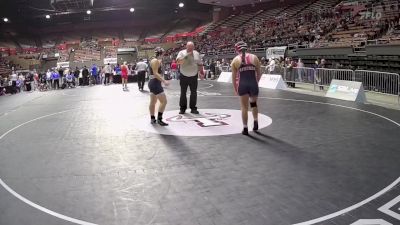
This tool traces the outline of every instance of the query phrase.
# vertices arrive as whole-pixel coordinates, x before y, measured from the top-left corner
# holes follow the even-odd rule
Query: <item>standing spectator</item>
[[[215,79],[216,77],[216,65],[214,60],[211,60],[211,62],[209,66],[210,74],[210,78]]]
[[[79,77],[80,71],[78,67],[77,66],[74,72],[75,83],[75,87],[77,85],[79,85]]]
[[[203,79],[204,73],[202,60],[200,56],[199,52],[195,51],[193,42],[188,42],[185,50],[180,51],[177,57],[178,64],[181,66],[179,71],[180,75],[180,84],[181,88],[180,101],[180,114],[185,114],[187,107],[187,99],[186,95],[188,87],[190,88],[190,103],[191,113],[195,114],[199,114],[199,111],[197,109],[197,98],[198,76],[199,71]]]
[[[11,90],[11,94],[16,94],[17,92],[17,85],[18,75],[13,71],[11,75],[10,74],[11,87],[12,85]]]
[[[97,64],[93,64],[91,71],[91,74],[93,78],[94,82],[94,84],[97,84],[98,82],[98,69],[96,65]]]
[[[49,68],[46,73],[46,82],[48,87],[51,88],[52,88],[53,84],[52,83],[52,74]]]
[[[35,91],[37,89],[39,85],[39,75],[37,71],[36,70],[35,68],[33,72],[34,85],[33,87]]]
[[[60,82],[59,84],[60,76],[59,72],[56,71],[58,70],[54,70],[52,73],[52,78],[53,82],[52,82],[54,86],[53,85],[53,89],[57,89],[57,91],[60,87]]]
[[[173,78],[174,79],[178,80],[179,78],[179,76],[177,72],[178,66],[175,60],[173,60],[170,67],[171,67],[171,74]]]
[[[64,75],[64,69],[61,67],[58,68],[59,80],[60,78],[62,82]],[[56,71],[57,73],[57,70]]]
[[[298,80],[299,82],[303,82],[303,78],[305,74],[304,71],[304,64],[301,59],[302,58],[299,58],[297,64],[297,70]]]
[[[322,61],[321,59],[321,64],[319,59],[317,59],[314,64],[316,81],[316,82],[321,85],[319,85],[320,90],[324,90],[322,76],[321,77],[319,71],[318,73],[318,68],[324,68],[325,65],[322,65]]]
[[[108,85],[110,82],[110,77],[112,74],[112,69],[110,65],[110,63],[108,63],[104,68],[105,77],[104,81],[104,85]]]
[[[275,69],[276,63],[274,58],[271,58],[269,62],[268,68],[269,68],[268,70],[269,74],[273,74],[275,73]]]
[[[85,65],[82,71],[83,82],[83,86],[89,85],[89,72],[86,66],[87,65]]]

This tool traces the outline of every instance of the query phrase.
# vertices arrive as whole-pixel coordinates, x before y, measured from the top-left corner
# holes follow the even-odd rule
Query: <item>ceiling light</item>
[[[45,17],[46,19],[50,19],[50,15],[46,15]]]
[[[86,14],[87,13],[89,16],[91,14],[91,10],[87,10]]]
[[[184,7],[184,3],[180,2],[182,3],[179,3],[179,7],[182,8]]]
[[[8,18],[3,18],[4,23],[5,22],[8,22],[9,21]]]
[[[133,12],[136,10],[134,8],[130,8],[130,12],[134,13]]]

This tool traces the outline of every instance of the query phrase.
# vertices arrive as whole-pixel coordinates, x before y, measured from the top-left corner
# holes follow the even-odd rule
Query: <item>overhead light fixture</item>
[[[136,10],[134,8],[130,8],[130,12],[134,13],[133,12]]]
[[[8,18],[3,18],[4,23],[5,22],[8,22],[9,21]]]
[[[46,15],[45,17],[46,19],[50,19],[50,15]]]
[[[182,3],[179,3],[179,7],[182,8],[184,7],[184,3],[180,2]]]
[[[89,15],[92,13],[91,10],[87,10],[86,14],[87,13]]]

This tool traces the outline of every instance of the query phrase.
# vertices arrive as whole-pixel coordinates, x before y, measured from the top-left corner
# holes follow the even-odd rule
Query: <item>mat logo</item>
[[[196,123],[199,127],[209,127],[222,126],[229,125],[225,120],[231,117],[232,116],[228,114],[210,113],[204,113],[203,115],[195,116],[191,114],[183,115],[178,115],[167,119],[167,121],[172,122],[192,122]]]
[[[390,201],[378,209],[378,211],[379,211],[398,220],[400,220],[400,196],[397,196],[396,198]],[[393,224],[383,219],[360,219],[355,222],[349,225],[393,225]]]

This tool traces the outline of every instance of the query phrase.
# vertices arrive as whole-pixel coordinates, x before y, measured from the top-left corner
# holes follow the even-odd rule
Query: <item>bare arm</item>
[[[256,64],[255,62],[256,66],[255,64],[256,68],[256,74],[257,82],[259,82],[259,79],[260,81],[262,75],[261,68],[261,64],[258,58],[255,56],[256,57],[255,60]]]
[[[231,66],[232,74],[232,82],[235,93],[237,94],[237,84],[236,82],[238,70],[235,66],[233,61]]]

